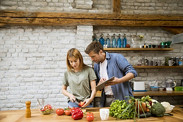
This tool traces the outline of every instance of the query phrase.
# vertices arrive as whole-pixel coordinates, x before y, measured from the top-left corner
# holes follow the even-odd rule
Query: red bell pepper
[[[83,117],[83,113],[81,109],[79,108],[75,108],[73,109],[72,110],[72,118],[75,120],[82,119]]]

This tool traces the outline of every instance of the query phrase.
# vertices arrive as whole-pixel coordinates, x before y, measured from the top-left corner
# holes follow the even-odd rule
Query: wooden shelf
[[[147,69],[145,68],[150,69],[158,69],[171,68],[183,68],[183,66],[133,66],[134,68],[139,69]]]
[[[183,95],[183,91],[149,91],[145,92],[133,92],[133,95],[136,96],[147,96],[145,95],[154,96],[182,96]]]
[[[136,96],[147,96],[145,95],[154,96],[183,96],[183,91],[148,91],[146,92],[133,92],[133,95]],[[97,91],[95,98],[96,97],[101,97],[101,91]]]
[[[172,48],[104,48],[104,50],[109,51],[170,51],[174,49]]]

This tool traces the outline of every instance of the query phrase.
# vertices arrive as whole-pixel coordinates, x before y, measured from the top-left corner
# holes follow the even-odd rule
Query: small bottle
[[[161,47],[161,48],[165,48],[164,42],[162,42],[160,43]]]
[[[179,60],[179,66],[182,66],[183,64],[183,57],[180,57]]]
[[[117,42],[117,47],[120,48],[121,48],[121,43],[120,34],[119,34]]]
[[[25,116],[26,118],[30,118],[31,116],[31,110],[30,109],[31,101],[26,101],[26,111]]]
[[[131,43],[131,47],[134,48],[135,47],[134,44],[135,46],[133,35],[132,36]]]
[[[126,34],[124,34],[123,43],[123,48],[126,48],[127,41],[126,36]]]
[[[113,34],[112,39],[112,47],[115,48],[116,48],[116,43],[115,34]]]
[[[104,41],[105,41],[103,37],[103,33],[102,35],[101,33],[99,41],[100,42],[103,47],[104,45]]]
[[[145,42],[143,48],[147,48],[147,46]]]
[[[96,42],[97,42],[97,37],[95,33],[92,37],[92,40]]]
[[[110,48],[110,38],[109,40],[110,35],[108,33],[107,35],[107,39],[106,40],[107,44],[107,48]]]
[[[176,57],[175,60],[175,66],[179,66],[179,57]]]

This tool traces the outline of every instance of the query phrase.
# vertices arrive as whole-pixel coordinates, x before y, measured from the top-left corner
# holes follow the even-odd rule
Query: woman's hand
[[[98,84],[96,85],[99,85],[106,81],[106,79],[105,78],[101,78]]]
[[[76,100],[75,96],[71,94],[69,97],[71,102],[75,102]]]
[[[85,103],[82,107],[86,107],[92,102],[91,98],[87,98],[89,99],[86,99],[82,102],[86,102]]]

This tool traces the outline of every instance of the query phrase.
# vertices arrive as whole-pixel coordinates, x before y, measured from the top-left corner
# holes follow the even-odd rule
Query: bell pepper
[[[82,119],[83,117],[83,113],[81,109],[79,108],[74,108],[72,111],[72,118],[75,120]]]

